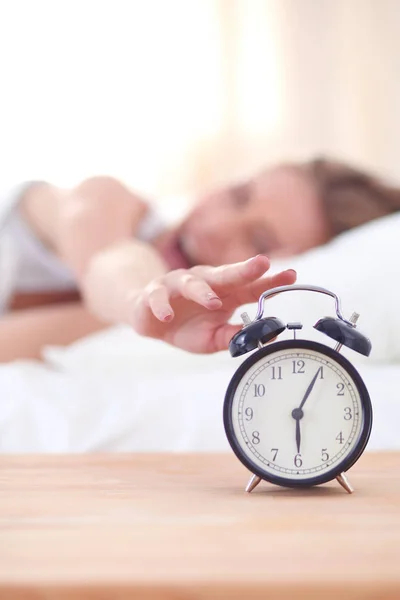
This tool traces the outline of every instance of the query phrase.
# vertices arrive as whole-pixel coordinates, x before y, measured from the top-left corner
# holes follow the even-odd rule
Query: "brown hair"
[[[379,178],[347,165],[336,161],[324,158],[319,158],[306,164],[317,184],[327,219],[330,237],[333,237],[343,232],[373,220],[390,214],[400,210],[400,190],[385,184]]]

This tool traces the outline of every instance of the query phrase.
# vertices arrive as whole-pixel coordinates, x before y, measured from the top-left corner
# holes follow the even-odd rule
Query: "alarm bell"
[[[235,357],[243,355],[257,348],[261,344],[266,344],[286,329],[286,325],[279,319],[275,317],[267,317],[246,325],[243,329],[234,335],[229,344],[229,350],[232,356]]]
[[[365,356],[369,356],[371,351],[372,346],[370,340],[359,331],[354,326],[350,325],[342,320],[331,317],[325,317],[318,320],[314,327],[317,330],[325,334],[339,343]]]

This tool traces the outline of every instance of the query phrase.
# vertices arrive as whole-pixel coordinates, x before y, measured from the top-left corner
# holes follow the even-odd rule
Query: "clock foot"
[[[354,489],[349,482],[344,472],[342,472],[339,476],[335,477],[340,485],[350,494],[354,492]]]
[[[245,489],[245,491],[249,493],[253,491],[257,485],[261,482],[261,478],[256,475],[253,475],[249,481]]]

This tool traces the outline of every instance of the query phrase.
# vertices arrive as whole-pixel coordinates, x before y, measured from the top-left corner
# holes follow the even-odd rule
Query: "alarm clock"
[[[230,340],[229,349],[233,358],[252,352],[233,375],[226,392],[223,411],[224,426],[229,443],[237,457],[253,474],[246,488],[249,493],[263,480],[280,486],[301,488],[318,485],[336,479],[349,494],[354,491],[345,474],[360,457],[368,442],[372,425],[372,408],[369,393],[359,373],[349,360],[339,353],[343,345],[367,357],[371,351],[371,342],[355,327],[359,316],[355,312],[348,321],[342,316],[340,297],[325,288],[309,285],[288,285],[266,291],[259,298],[256,318],[252,322],[246,312],[241,315],[245,326]],[[326,317],[319,319],[314,328],[336,342],[335,346],[299,338],[297,332],[302,329],[302,324],[295,322],[286,324],[276,317],[264,317],[264,302],[269,298],[288,291],[310,291],[328,295],[335,300],[336,318]],[[293,338],[279,341],[279,336],[286,330],[292,331]]]

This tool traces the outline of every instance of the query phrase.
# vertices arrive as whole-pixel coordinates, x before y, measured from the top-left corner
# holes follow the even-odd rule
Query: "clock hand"
[[[300,455],[301,434],[300,427],[300,420],[303,418],[304,414],[302,409],[312,390],[314,386],[322,367],[320,367],[317,371],[307,389],[301,403],[299,407],[294,409],[291,413],[296,422],[296,437],[297,451]]]
[[[307,389],[305,394],[299,407],[299,409],[302,409],[312,390],[314,386],[322,367],[320,367],[317,371],[310,384]]]
[[[301,434],[300,432],[300,419],[296,419],[296,437],[297,451],[299,455],[300,453]]]

